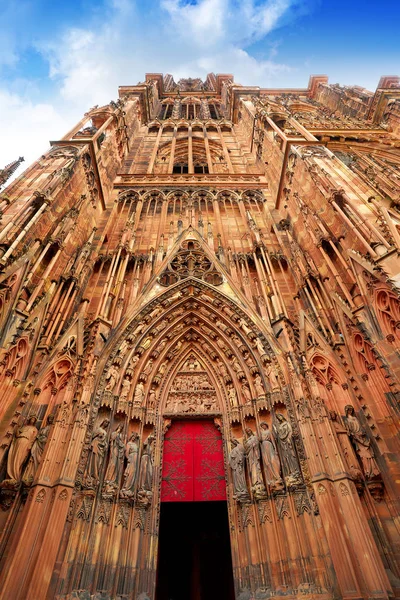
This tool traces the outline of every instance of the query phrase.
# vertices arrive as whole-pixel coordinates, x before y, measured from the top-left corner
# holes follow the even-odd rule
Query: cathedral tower
[[[398,77],[382,77],[376,92],[330,84],[325,76],[312,76],[306,89],[266,89],[239,85],[229,73],[175,82],[171,75],[149,74],[141,84],[119,88],[119,101],[91,109],[72,130],[0,194],[0,525],[1,600],[263,600],[282,596],[325,600],[400,597],[399,492],[400,274],[400,86]]]

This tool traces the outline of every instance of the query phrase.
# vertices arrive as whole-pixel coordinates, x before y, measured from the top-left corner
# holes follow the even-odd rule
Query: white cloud
[[[249,43],[266,35],[279,24],[281,18],[289,13],[291,5],[301,0],[199,0],[195,3],[182,0],[155,0],[146,7],[146,14],[134,4],[134,0],[107,0],[104,9],[87,22],[85,28],[67,28],[61,38],[38,40],[36,48],[49,63],[49,76],[53,82],[54,93],[42,103],[30,102],[28,93],[15,94],[0,84],[0,127],[9,144],[0,146],[0,166],[24,153],[28,164],[44,151],[50,139],[56,139],[71,128],[76,121],[93,105],[106,103],[117,97],[119,85],[134,84],[143,79],[145,72],[171,72],[176,79],[189,76],[205,78],[208,72],[234,73],[236,81],[252,85],[276,85],[277,76],[290,70],[288,66],[272,60],[272,55],[258,59],[250,55],[245,48]]]
[[[49,146],[49,140],[62,136],[68,128],[68,121],[50,103],[41,103],[33,104],[27,99],[16,94],[12,94],[5,90],[0,89],[0,125],[1,139],[8,142],[0,144],[0,168],[23,154],[25,158],[25,167],[38,158]]]

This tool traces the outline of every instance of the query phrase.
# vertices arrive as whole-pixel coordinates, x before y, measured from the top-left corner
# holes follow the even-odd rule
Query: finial
[[[6,182],[12,175],[23,161],[24,161],[24,157],[19,157],[18,159],[5,166],[4,169],[0,169],[0,187],[3,186]]]

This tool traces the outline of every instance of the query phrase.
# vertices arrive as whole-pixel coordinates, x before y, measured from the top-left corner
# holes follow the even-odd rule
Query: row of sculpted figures
[[[293,439],[293,432],[291,424],[281,412],[275,414],[273,429],[272,431],[266,421],[260,421],[260,433],[258,437],[249,426],[245,427],[243,443],[238,438],[231,436],[231,451],[229,457],[229,462],[232,473],[235,499],[240,502],[246,502],[251,501],[246,476],[246,469],[249,477],[251,493],[254,499],[261,500],[267,498],[267,489],[274,493],[284,490],[285,486],[289,489],[294,489],[302,483],[301,471]]]
[[[109,418],[103,418],[95,428],[92,434],[88,451],[88,457],[82,483],[83,489],[96,489],[101,479],[103,479],[103,496],[113,497],[119,490],[119,497],[133,500],[137,487],[137,496],[142,500],[151,500],[152,496],[153,464],[153,454],[154,434],[150,432],[144,441],[141,448],[139,432],[135,431],[127,433],[125,424],[121,422],[109,434],[110,422]],[[104,478],[101,476],[104,471]]]

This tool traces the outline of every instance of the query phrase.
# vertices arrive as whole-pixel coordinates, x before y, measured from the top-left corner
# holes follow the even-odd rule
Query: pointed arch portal
[[[212,421],[206,420],[175,421],[165,436],[164,443],[161,494],[161,502],[185,502],[226,501],[226,490],[222,438],[220,433]]]

